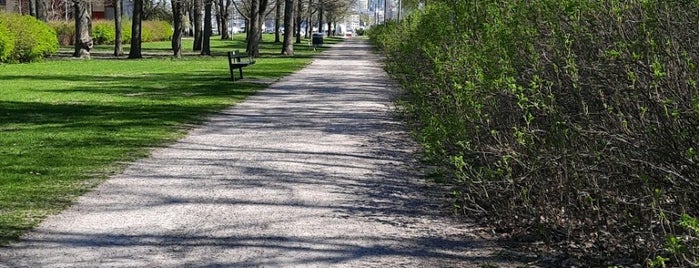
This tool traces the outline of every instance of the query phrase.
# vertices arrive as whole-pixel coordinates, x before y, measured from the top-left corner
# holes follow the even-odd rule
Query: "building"
[[[360,0],[356,3],[358,3],[358,11],[364,11],[369,9],[369,0]]]
[[[348,25],[348,29],[352,31],[353,31],[360,28],[360,15],[356,14],[355,15],[351,15],[349,16]]]
[[[49,20],[67,20],[72,18],[73,10],[73,4],[72,0],[47,0],[47,13]],[[114,19],[114,0],[91,0],[92,12],[92,20],[103,19]],[[31,14],[30,9],[30,0],[0,0],[0,8],[6,12],[11,12],[26,15]],[[130,11],[133,2],[122,0],[123,11]]]

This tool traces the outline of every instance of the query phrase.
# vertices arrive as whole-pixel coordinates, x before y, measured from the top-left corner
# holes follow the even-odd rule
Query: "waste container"
[[[321,33],[313,33],[312,36],[312,45],[315,47],[322,46],[323,44],[323,34]]]

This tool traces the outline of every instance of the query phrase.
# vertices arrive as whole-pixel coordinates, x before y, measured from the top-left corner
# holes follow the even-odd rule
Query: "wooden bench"
[[[235,81],[235,69],[239,69],[240,79],[244,78],[243,77],[243,73],[242,69],[250,65],[255,64],[254,58],[246,53],[242,53],[237,50],[236,51],[228,52],[228,58],[230,74],[233,81]]]

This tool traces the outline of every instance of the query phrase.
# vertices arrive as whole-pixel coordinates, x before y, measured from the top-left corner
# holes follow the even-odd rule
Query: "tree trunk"
[[[142,58],[141,45],[141,26],[143,11],[143,0],[134,0],[133,6],[132,21],[132,28],[130,44],[130,49],[128,58],[133,59]]]
[[[173,18],[173,35],[171,41],[172,48],[173,52],[173,56],[176,58],[182,58],[182,36],[184,32],[183,22],[184,20],[183,15],[184,17],[184,3],[180,0],[172,0]]]
[[[212,0],[204,0],[204,23],[203,44],[202,49],[200,55],[211,55],[210,46],[210,39],[212,32]]]
[[[285,27],[284,36],[284,40],[282,48],[282,55],[291,56],[295,55],[294,54],[293,40],[294,8],[295,4],[294,0],[285,0],[284,17],[284,29]]]
[[[262,33],[262,26],[264,14],[268,4],[268,0],[252,0],[250,12],[250,30],[248,36],[248,40],[246,48],[247,53],[248,53],[254,57],[259,57],[259,43],[261,39]]]
[[[319,33],[323,33],[323,10],[322,3],[319,3],[320,7],[319,6],[318,24],[318,31]]]
[[[90,58],[90,51],[93,45],[92,40],[90,36],[90,13],[88,7],[88,2],[83,0],[84,1],[74,1],[75,27],[75,50],[73,56],[83,58]]]
[[[214,15],[215,13],[215,19],[217,26],[218,33],[216,33],[220,36],[222,35],[221,22],[221,8],[218,4],[222,1],[220,0],[216,1],[218,2],[213,2],[216,0],[212,0],[212,6],[213,8],[212,12],[214,11],[216,12],[211,14]]]
[[[36,17],[36,0],[30,0],[28,1],[29,7],[29,15],[35,17]]]
[[[122,33],[121,17],[122,15],[122,0],[114,0],[115,12],[115,45],[114,56],[120,56],[123,54]]]
[[[249,42],[250,39],[251,25],[250,19],[247,19],[246,18],[245,23],[246,43]]]
[[[280,43],[280,32],[281,14],[282,0],[276,0],[275,5],[275,26],[274,24],[275,30],[275,43]],[[285,11],[285,21],[284,21],[286,24],[286,8]],[[285,23],[284,27],[287,27]]]
[[[35,6],[36,14],[35,14],[37,19],[44,22],[47,22],[47,9],[46,0],[36,0]]]
[[[397,8],[398,14],[398,21],[400,22],[402,18],[401,19],[402,13],[402,0],[398,0],[398,10]]]
[[[383,19],[383,24],[386,24],[387,20],[387,15],[388,1],[386,0],[384,0],[384,4],[383,17],[384,21]]]
[[[327,36],[332,36],[332,25],[330,20],[328,18],[327,27],[328,25]]]
[[[248,26],[248,30],[246,36],[246,52],[252,54],[253,52],[253,43],[257,42],[257,39],[255,37],[255,32],[258,27],[258,21],[259,23],[258,14],[257,10],[259,9],[260,0],[251,0],[250,5]]]
[[[193,12],[194,22],[194,36],[193,51],[200,51],[202,48],[203,35],[202,34],[202,4],[203,6],[202,0],[194,0],[194,8]]]
[[[306,39],[310,38],[310,37],[312,30],[312,24],[313,26],[312,19],[313,13],[312,8],[313,0],[308,0],[308,5],[307,16],[305,37]],[[299,0],[301,1],[303,0]]]
[[[294,22],[295,28],[295,36],[296,38],[295,43],[300,44],[301,42],[301,38],[300,34],[301,30],[301,26],[303,7],[303,1],[301,0],[297,0],[296,17],[295,24]]]
[[[231,1],[233,0],[220,0],[220,8],[219,12],[220,20],[220,25],[221,39],[223,40],[227,40],[231,39],[230,33],[228,30],[228,23],[230,16],[230,9]]]

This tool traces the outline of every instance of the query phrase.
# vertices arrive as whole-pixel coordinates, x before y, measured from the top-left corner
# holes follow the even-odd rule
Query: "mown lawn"
[[[8,65],[0,65],[0,245],[16,240],[22,233],[32,228],[48,215],[59,212],[68,206],[81,194],[87,191],[109,176],[121,171],[128,162],[148,155],[151,149],[174,141],[208,116],[240,101],[266,86],[258,80],[269,81],[277,79],[305,66],[316,52],[307,48],[307,41],[296,47],[297,56],[290,58],[278,56],[282,45],[269,42],[273,36],[266,36],[262,48],[263,55],[256,64],[244,70],[246,80],[231,82],[224,52],[236,49],[245,50],[241,35],[237,35],[233,41],[223,41],[212,38],[213,57],[188,56],[182,59],[173,59],[168,56],[154,56],[139,60],[113,59],[80,60],[56,58],[40,63]],[[166,54],[169,42],[144,43],[144,52],[160,51]],[[97,46],[94,53],[111,51],[111,46]],[[185,40],[185,52],[191,51],[191,40]],[[326,39],[327,43],[335,43],[338,39]]]

